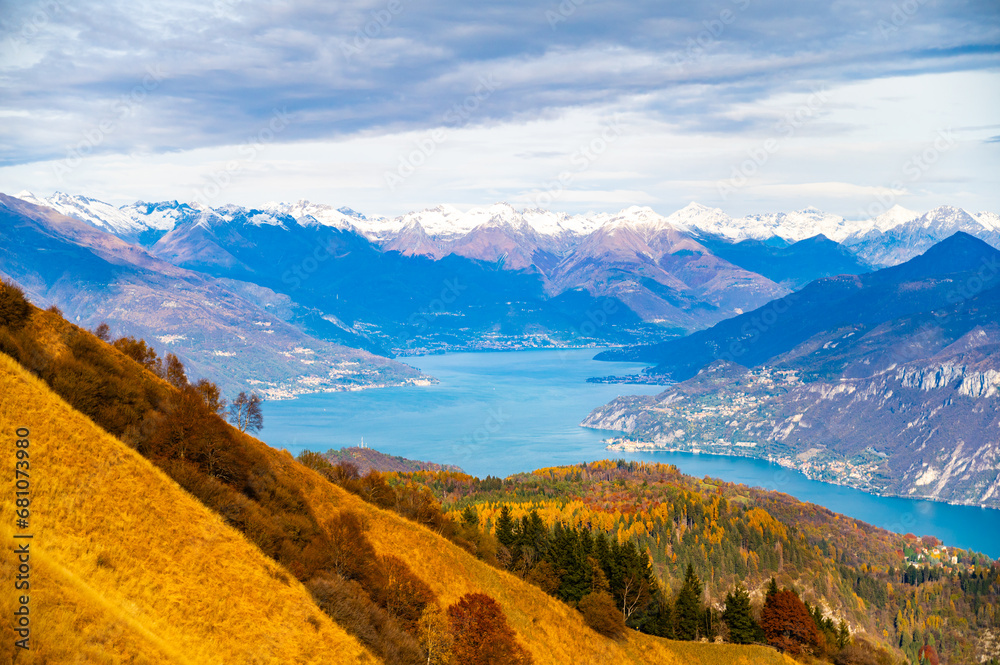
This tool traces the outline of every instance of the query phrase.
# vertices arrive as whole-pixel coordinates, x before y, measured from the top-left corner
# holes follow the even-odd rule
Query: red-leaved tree
[[[935,648],[933,645],[925,645],[918,651],[918,663],[929,665],[939,665],[939,658]]]
[[[517,643],[515,633],[508,623],[498,602],[486,594],[480,593],[471,593],[463,596],[454,604],[448,607],[447,612],[454,637],[454,641],[452,653],[454,662],[466,665],[529,665],[532,661],[530,655]]]
[[[814,620],[799,597],[792,591],[785,589],[769,595],[762,611],[760,624],[770,645],[796,655],[804,653],[816,653],[820,647],[822,638],[816,628]]]

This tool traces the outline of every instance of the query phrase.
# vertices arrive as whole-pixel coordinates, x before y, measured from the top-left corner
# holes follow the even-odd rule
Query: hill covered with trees
[[[870,641],[889,651],[897,661],[920,662],[920,652],[935,652],[943,663],[973,663],[996,655],[987,642],[1000,623],[1000,565],[981,554],[948,547],[931,537],[895,534],[784,495],[706,478],[685,477],[674,466],[620,461],[606,461],[574,466],[543,469],[502,479],[479,479],[460,474],[423,472],[389,475],[389,483],[417,483],[434,491],[454,520],[474,525],[496,538],[498,563],[572,605],[579,606],[584,597],[598,588],[609,591],[628,626],[653,634],[682,639],[733,639],[733,624],[724,617],[733,599],[751,603],[753,620],[764,630],[749,641],[781,645],[781,640],[768,638],[763,612],[772,593],[787,591],[778,614],[786,618],[800,608],[808,613],[821,640],[808,650],[831,659],[858,649],[861,641]]]

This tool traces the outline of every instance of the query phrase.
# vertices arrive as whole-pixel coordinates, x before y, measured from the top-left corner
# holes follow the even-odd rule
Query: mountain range
[[[413,372],[375,357],[445,350],[647,344],[701,330],[788,295],[819,277],[861,274],[904,258],[953,229],[966,229],[997,245],[998,216],[944,207],[919,215],[897,207],[873,220],[852,222],[813,209],[732,219],[720,210],[692,204],[666,217],[636,205],[616,213],[576,215],[497,204],[463,212],[445,205],[388,219],[306,201],[267,204],[258,209],[227,205],[214,208],[172,201],[115,206],[87,197],[57,193],[44,199],[23,191],[6,213],[37,218],[45,208],[83,223],[97,235],[67,234],[71,223],[50,224],[46,232],[68,251],[90,255],[92,244],[126,242],[139,270],[113,269],[117,281],[128,271],[128,287],[107,277],[96,281],[87,271],[110,270],[90,261],[60,263],[61,273],[41,279],[45,259],[26,230],[30,225],[8,223],[5,241],[19,256],[9,252],[0,269],[44,303],[55,304],[87,326],[106,321],[122,334],[145,335],[187,357],[200,371],[230,387],[254,378],[275,396],[344,384],[341,365],[317,373],[299,372],[309,352],[325,344],[367,352],[351,385],[379,385],[386,367],[398,374],[388,381],[416,379]],[[230,312],[261,312],[250,317],[229,316],[227,324],[200,325],[208,302],[230,302]],[[213,339],[266,339],[253,354],[230,356]],[[181,294],[195,284],[216,294],[186,298],[159,297],[175,281]]]
[[[648,371],[680,382],[655,397],[625,397],[592,412],[584,425],[628,432],[634,440],[622,446],[708,450],[773,459],[820,479],[851,484],[868,491],[1000,507],[1000,441],[997,403],[1000,389],[1000,251],[960,231],[906,263],[857,276],[835,276],[814,281],[796,293],[692,335],[653,346],[606,352],[604,358],[641,360],[657,364]]]
[[[288,396],[304,390],[333,390],[425,380],[417,370],[389,359],[310,336],[287,321],[295,307],[288,298],[260,286],[230,280],[225,282],[170,264],[111,234],[53,210],[0,194],[0,272],[23,287],[37,304],[57,307],[68,317],[92,328],[105,321],[116,336],[134,336],[179,354],[196,371],[215,380],[229,393],[253,388],[273,398]]]

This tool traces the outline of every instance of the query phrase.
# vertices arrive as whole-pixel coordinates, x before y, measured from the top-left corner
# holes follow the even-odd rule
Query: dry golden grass
[[[692,642],[668,641],[669,647],[685,665],[802,665],[793,659],[771,648],[760,646],[744,646],[729,644],[713,644]]]
[[[72,409],[7,356],[0,354],[0,420],[7,477],[0,502],[0,530],[7,553],[0,560],[0,572],[5,590],[0,594],[0,610],[6,618],[0,624],[0,662],[35,663],[317,663],[378,662],[367,650],[317,609],[306,590],[280,567],[143,458]],[[32,651],[14,653],[11,617],[15,607],[12,559],[14,432],[19,426],[31,429],[31,586]]]

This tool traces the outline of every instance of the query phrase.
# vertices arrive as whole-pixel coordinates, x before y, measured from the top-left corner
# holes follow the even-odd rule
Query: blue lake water
[[[411,357],[403,360],[441,381],[433,385],[307,395],[294,400],[265,402],[263,441],[296,454],[305,449],[320,451],[363,443],[388,454],[461,466],[474,476],[504,476],[541,467],[620,457],[675,464],[685,474],[710,477],[780,491],[893,531],[936,536],[948,544],[1000,557],[1000,510],[948,505],[935,502],[876,496],[853,489],[810,480],[803,475],[764,461],[742,458],[662,452],[624,454],[607,452],[602,441],[610,434],[578,426],[591,410],[623,394],[656,394],[661,386],[586,383],[586,378],[599,375],[635,373],[641,364],[593,362],[594,349],[467,353]]]

